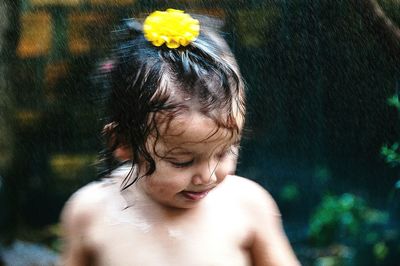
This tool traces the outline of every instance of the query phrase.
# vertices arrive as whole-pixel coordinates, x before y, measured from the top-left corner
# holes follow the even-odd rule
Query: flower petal
[[[143,27],[144,35],[147,40],[152,42],[156,46],[160,46],[166,42],[167,47],[172,49],[177,48],[181,45],[186,46],[192,42],[198,37],[200,29],[199,21],[193,18],[188,14],[184,13],[182,10],[168,9],[165,11],[156,11],[150,14],[145,20]]]

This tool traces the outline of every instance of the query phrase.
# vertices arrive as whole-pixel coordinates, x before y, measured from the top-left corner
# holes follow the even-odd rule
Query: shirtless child
[[[232,266],[257,265],[275,265],[290,266],[299,264],[282,229],[280,214],[274,201],[266,191],[254,182],[234,175],[238,148],[244,121],[244,86],[235,60],[224,40],[212,31],[202,26],[187,14],[176,10],[153,13],[146,19],[142,30],[134,20],[127,20],[117,32],[119,40],[112,59],[100,78],[110,91],[107,105],[108,123],[105,128],[109,155],[104,161],[120,160],[126,162],[118,167],[110,167],[108,177],[98,182],[94,182],[77,191],[67,203],[62,215],[62,222],[65,235],[65,247],[63,253],[64,265],[144,266],[151,265],[191,266],[220,265]]]

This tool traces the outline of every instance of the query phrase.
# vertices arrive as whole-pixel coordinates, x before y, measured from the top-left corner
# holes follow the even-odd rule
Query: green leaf
[[[400,109],[400,104],[399,97],[396,95],[393,96],[387,99],[387,101],[388,105],[392,106],[398,109]]]
[[[395,184],[395,188],[398,189],[400,189],[400,180],[398,180]]]
[[[387,246],[386,246],[385,242],[379,242],[374,245],[373,250],[374,256],[379,260],[384,260],[386,257],[389,251]]]

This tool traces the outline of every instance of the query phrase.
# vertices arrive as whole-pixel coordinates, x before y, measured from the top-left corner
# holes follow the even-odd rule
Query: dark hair
[[[165,45],[157,47],[145,39],[139,23],[132,19],[126,19],[114,32],[115,46],[111,57],[100,66],[96,79],[101,86],[107,93],[106,99],[105,122],[106,126],[104,132],[106,147],[101,158],[106,167],[102,174],[110,173],[117,165],[113,153],[119,145],[126,145],[131,149],[133,166],[143,160],[148,163],[147,171],[144,176],[151,175],[156,169],[155,162],[146,147],[146,142],[150,134],[154,134],[159,137],[157,118],[155,114],[162,113],[171,121],[178,113],[191,108],[184,103],[183,98],[189,98],[194,99],[199,103],[197,111],[213,119],[219,127],[226,128],[239,136],[245,113],[244,96],[244,85],[235,60],[225,41],[213,30],[202,25],[200,34],[196,40],[187,46],[169,50]],[[123,183],[123,189],[131,185],[139,178],[137,173],[133,180],[129,181],[133,168]]]

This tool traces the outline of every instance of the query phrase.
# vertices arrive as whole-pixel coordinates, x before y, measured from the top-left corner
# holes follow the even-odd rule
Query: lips
[[[194,201],[197,201],[202,199],[207,196],[207,195],[211,189],[209,189],[202,191],[198,192],[192,191],[183,191],[181,192],[183,196],[187,199]]]

